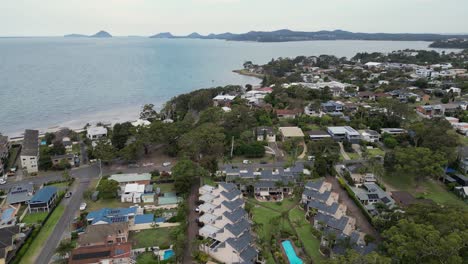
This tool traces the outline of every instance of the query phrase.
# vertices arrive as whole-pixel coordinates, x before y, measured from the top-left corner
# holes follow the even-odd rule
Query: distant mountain
[[[167,32],[161,32],[163,33],[159,33],[150,37],[151,38],[174,38],[174,37],[171,33]]]
[[[168,32],[158,34],[151,37],[164,38],[189,38],[212,39],[219,39],[237,41],[277,42],[297,41],[318,40],[377,40],[400,41],[431,41],[444,40],[452,38],[461,38],[468,37],[468,35],[453,35],[431,34],[399,33],[357,33],[340,30],[328,31],[305,32],[303,31],[294,31],[287,29],[282,29],[275,31],[252,31],[240,34],[227,33],[217,34],[210,34],[206,36],[203,36],[197,33],[193,33],[187,36],[175,36]]]
[[[112,35],[105,31],[101,31],[103,30],[100,31],[95,34],[90,36],[90,37],[95,38],[111,38],[112,36]]]
[[[75,38],[88,37],[87,35],[77,34],[70,34],[63,36],[66,37],[70,37]]]

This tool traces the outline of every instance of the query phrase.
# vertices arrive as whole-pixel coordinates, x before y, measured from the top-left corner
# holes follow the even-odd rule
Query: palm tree
[[[55,252],[62,258],[63,258],[74,249],[74,244],[73,246],[72,242],[67,240],[68,241],[61,241],[57,248]]]

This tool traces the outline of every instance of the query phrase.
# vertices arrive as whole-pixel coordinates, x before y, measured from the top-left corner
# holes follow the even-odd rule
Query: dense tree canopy
[[[182,194],[186,194],[190,192],[190,189],[195,180],[199,177],[206,176],[207,172],[201,167],[197,164],[190,160],[186,159],[181,159],[172,169],[172,175],[174,179],[175,188],[178,193]]]

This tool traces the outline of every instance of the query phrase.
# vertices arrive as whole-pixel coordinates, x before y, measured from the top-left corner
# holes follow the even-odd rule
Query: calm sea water
[[[290,57],[300,55],[314,55],[327,54],[350,57],[361,51],[376,51],[387,52],[406,48],[417,49],[428,49],[428,42],[347,41],[319,41],[276,43],[232,42],[216,40],[162,39],[135,38],[90,39],[83,38],[55,38],[0,38],[0,132],[11,135],[17,135],[26,128],[45,129],[59,126],[80,127],[87,123],[100,121],[113,122],[136,119],[141,106],[146,103],[160,105],[173,96],[196,89],[229,84],[258,84],[259,79],[237,75],[231,70],[241,68],[244,61],[251,60],[255,63],[261,64],[277,57]]]

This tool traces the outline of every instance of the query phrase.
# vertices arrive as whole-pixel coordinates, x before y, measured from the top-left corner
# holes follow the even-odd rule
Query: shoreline
[[[264,75],[255,73],[252,73],[246,70],[242,69],[238,70],[233,70],[232,72],[236,73],[240,75],[246,76],[253,77],[260,79],[263,79]]]

